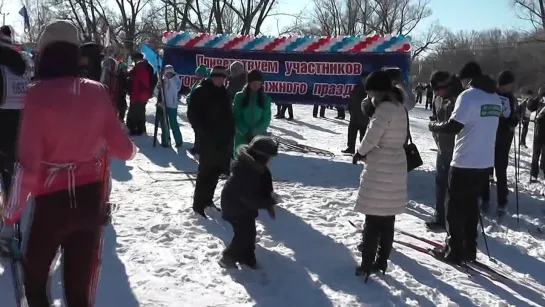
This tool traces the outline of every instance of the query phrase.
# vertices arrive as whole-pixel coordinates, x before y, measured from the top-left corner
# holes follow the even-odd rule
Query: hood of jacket
[[[479,89],[487,93],[491,94],[496,92],[497,86],[496,81],[489,77],[490,76],[483,75],[478,77],[474,78],[470,81],[469,85],[474,88]]]
[[[14,74],[18,76],[23,76],[27,68],[27,65],[23,57],[19,52],[8,46],[0,45],[0,64],[5,66]]]
[[[265,166],[256,161],[248,152],[249,145],[242,145],[237,149],[238,155],[236,164],[234,165],[233,172],[242,172],[244,173],[250,171],[257,172],[261,174],[265,171]]]

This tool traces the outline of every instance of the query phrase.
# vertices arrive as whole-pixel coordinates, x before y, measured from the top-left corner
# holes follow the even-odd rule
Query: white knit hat
[[[166,65],[164,69],[164,72],[165,74],[170,73],[175,73],[175,71],[172,65]]]
[[[47,46],[53,43],[59,42],[63,42],[71,44],[78,46],[80,42],[78,29],[70,22],[65,20],[58,20],[46,25],[40,37],[37,46],[38,52],[42,52]]]

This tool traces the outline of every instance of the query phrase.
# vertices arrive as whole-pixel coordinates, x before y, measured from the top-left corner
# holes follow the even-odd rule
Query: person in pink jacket
[[[60,247],[62,252],[63,266],[63,278],[66,306],[93,307],[101,255],[103,225],[106,219],[107,177],[109,173],[104,165],[109,157],[124,160],[131,159],[135,153],[134,144],[124,131],[117,117],[108,92],[104,85],[78,76],[78,52],[79,36],[77,28],[68,21],[56,21],[46,26],[37,44],[39,54],[36,66],[36,82],[31,85],[27,93],[18,140],[18,160],[7,206],[4,210],[2,236],[9,232],[9,227],[19,221],[30,195],[34,198],[32,219],[29,228],[26,248],[23,252],[24,270],[24,285],[29,306],[52,306],[47,294],[49,269]]]

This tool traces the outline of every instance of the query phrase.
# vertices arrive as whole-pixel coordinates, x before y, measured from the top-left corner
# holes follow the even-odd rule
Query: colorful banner
[[[273,102],[280,103],[346,105],[351,91],[359,80],[362,72],[369,72],[386,67],[397,67],[401,69],[405,80],[408,80],[410,65],[410,53],[292,53],[211,49],[206,49],[171,47],[164,47],[163,65],[172,65],[181,76],[183,85],[183,91],[187,91],[196,80],[194,72],[199,65],[204,64],[208,67],[219,65],[227,67],[234,61],[239,61],[244,64],[246,72],[257,68],[263,72],[265,81],[264,86],[265,90],[272,98]]]

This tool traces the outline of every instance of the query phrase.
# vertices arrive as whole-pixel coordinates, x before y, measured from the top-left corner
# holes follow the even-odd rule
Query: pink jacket
[[[18,162],[4,215],[6,224],[13,224],[19,219],[26,205],[29,195],[36,196],[67,189],[72,193],[76,186],[102,181],[101,159],[106,148],[108,157],[124,160],[131,159],[135,153],[135,146],[126,134],[117,118],[107,90],[102,84],[87,79],[69,77],[37,82],[30,87],[26,95],[18,142]]]

